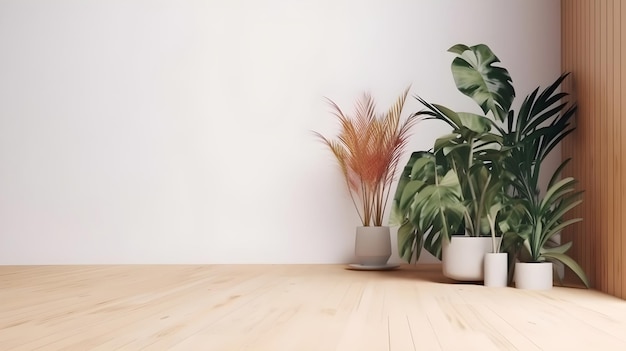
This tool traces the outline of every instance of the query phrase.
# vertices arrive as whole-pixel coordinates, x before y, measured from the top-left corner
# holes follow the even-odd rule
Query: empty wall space
[[[0,2],[0,260],[0,264],[249,263],[343,263],[352,260],[355,227],[359,222],[332,156],[312,135],[312,129],[333,136],[338,128],[323,97],[331,98],[348,111],[361,92],[370,91],[382,109],[391,104],[403,89],[411,84],[411,94],[461,110],[477,112],[473,102],[456,91],[449,68],[453,55],[445,51],[454,44],[489,44],[510,72],[520,99],[537,86],[551,83],[561,72],[560,0],[501,1],[497,0],[367,0],[93,0],[4,0]],[[435,137],[448,131],[441,125],[425,122],[416,127],[407,151],[431,148]],[[413,97],[406,105],[406,115],[421,108]]]

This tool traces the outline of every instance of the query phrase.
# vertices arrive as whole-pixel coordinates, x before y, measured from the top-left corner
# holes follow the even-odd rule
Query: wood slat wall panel
[[[622,58],[626,58],[626,26],[621,25],[622,18],[626,19],[626,9],[621,0],[561,0],[562,28],[562,69],[573,74],[563,88],[572,94],[579,106],[575,122],[578,129],[563,142],[563,158],[573,157],[572,161],[565,171],[566,175],[575,176],[579,181],[579,187],[585,191],[583,204],[571,212],[571,217],[583,217],[583,221],[567,229],[563,234],[563,241],[575,241],[570,253],[583,267],[589,276],[595,288],[626,300],[626,271],[622,257],[626,254],[626,241],[623,237],[623,227],[626,223],[623,211],[626,200],[626,187],[621,185],[622,179],[626,179],[626,170],[623,158],[626,153],[626,124],[621,121],[626,91],[623,83],[626,78],[626,70],[621,69]]]
[[[602,76],[606,78],[606,85],[603,90],[603,94],[606,100],[604,106],[604,116],[610,116],[614,111],[612,107],[613,101],[613,95],[609,93],[613,83],[613,33],[612,1],[603,2],[603,25],[605,36],[604,47],[605,49]],[[607,147],[604,158],[607,169],[607,173],[610,177],[614,172],[614,132],[614,120],[610,118],[606,118],[605,128],[607,141]],[[614,198],[612,189],[608,186],[609,182],[603,182],[604,187],[603,190],[607,197],[605,211],[607,218],[605,230],[608,234],[614,232],[614,223],[616,219],[613,212]],[[615,260],[613,248],[615,244],[614,236],[610,235],[607,238],[607,262]],[[615,270],[613,265],[608,265],[607,275],[607,291],[615,291],[614,279],[608,279],[608,277],[615,275]]]
[[[620,86],[621,58],[620,46],[622,35],[621,37],[619,28],[621,19],[620,8],[621,0],[611,0],[612,26],[612,31],[613,35],[611,44],[613,55],[610,68],[612,68],[611,75],[612,83],[609,87],[608,94],[612,96],[611,116],[619,116],[621,100],[620,96],[621,92]],[[619,174],[624,174],[621,170],[623,163],[620,156],[621,152],[619,151],[621,138],[621,118],[610,118],[613,122],[613,138],[614,142],[613,163],[613,173],[620,172]],[[622,226],[622,208],[620,195],[623,190],[622,183],[618,181],[614,183],[612,194],[614,195],[613,202],[614,230],[617,234]],[[626,240],[622,240],[621,235],[611,235],[614,241],[612,247],[614,263],[614,273],[620,277],[624,271],[623,266],[624,262],[621,257],[622,250],[621,245],[622,242],[626,243]],[[622,296],[626,290],[622,288],[619,280],[613,279],[615,290],[615,296]],[[626,284],[626,279],[622,279],[622,283]]]
[[[619,14],[619,18],[614,18],[615,27],[619,27],[614,43],[615,50],[620,52],[619,57],[614,66],[616,69],[615,75],[619,80],[615,86],[615,117],[619,122],[620,136],[619,134],[620,146],[618,156],[625,155],[626,143],[623,138],[626,134],[626,123],[622,123],[622,117],[626,111],[626,106],[624,103],[624,97],[626,94],[626,90],[623,82],[626,77],[626,70],[622,69],[621,64],[626,57],[626,47],[623,43],[626,38],[626,26],[621,25],[622,19],[626,18],[626,7],[621,0],[614,0],[616,5],[615,13]],[[626,240],[624,240],[624,225],[626,225],[626,219],[623,214],[625,208],[623,200],[619,203],[619,212],[616,217],[621,220],[616,230],[616,246],[621,248],[619,252],[616,264],[616,273],[619,278],[620,286],[616,296],[626,298],[626,278],[624,277],[626,260],[623,259],[626,254]],[[617,180],[624,179],[622,176],[626,174],[625,163],[622,157],[618,157],[620,168],[619,176],[614,177]],[[620,198],[624,199],[624,193],[626,193],[626,188],[617,181]]]
[[[594,158],[597,162],[594,168],[605,170],[603,177],[605,177],[607,168],[604,162],[603,156],[606,151],[606,140],[604,137],[605,122],[606,118],[603,112],[602,81],[601,71],[604,64],[602,58],[603,54],[602,27],[604,23],[601,18],[601,4],[605,1],[593,1],[594,9],[592,20],[594,31],[593,43],[592,44],[594,54],[592,67],[593,87],[593,94],[594,98],[593,103],[594,108],[592,114],[597,116],[594,126],[594,145],[598,145],[594,152]],[[605,181],[598,182],[594,181],[594,192],[599,213],[605,213],[605,194],[603,194]],[[597,273],[601,278],[597,280],[601,284],[600,288],[603,292],[608,290],[607,273],[607,267],[606,260],[600,260],[599,264],[596,264],[597,269]],[[607,217],[601,218],[594,216],[595,221],[594,226],[601,233],[605,233],[606,229],[604,224]],[[607,236],[601,234],[599,237],[600,252],[607,252]]]

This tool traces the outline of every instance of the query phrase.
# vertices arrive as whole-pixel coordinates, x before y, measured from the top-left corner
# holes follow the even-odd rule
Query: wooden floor
[[[168,265],[164,266],[0,266],[0,350],[264,350],[273,351],[340,350],[371,351],[400,350],[626,350],[626,302],[591,290],[558,287],[546,292],[534,292],[508,288],[486,288],[480,285],[453,283],[442,278],[436,266],[402,266],[399,270],[384,272],[349,271],[340,265]]]

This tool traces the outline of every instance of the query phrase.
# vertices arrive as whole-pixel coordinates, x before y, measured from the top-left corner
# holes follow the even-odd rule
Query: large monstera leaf
[[[513,87],[511,78],[508,72],[505,68],[493,66],[500,61],[490,49],[487,45],[481,44],[469,47],[462,44],[458,44],[447,50],[458,55],[453,61],[451,67],[453,76],[458,90],[464,94],[472,98],[481,108],[486,115],[490,110],[499,121],[505,120],[515,96],[515,91]]]
[[[408,262],[418,258],[423,247],[436,257],[440,257],[442,237],[449,237],[452,231],[457,229],[461,224],[465,208],[462,201],[460,184],[456,173],[452,170],[437,164],[435,155],[430,152],[414,152],[405,167],[399,181],[393,203],[390,222],[399,225],[398,234],[398,248],[400,256]]]
[[[399,226],[397,234],[398,245],[398,249],[400,257],[407,262],[417,261],[424,245],[424,233],[417,228],[413,223],[409,218],[409,214],[414,196],[429,182],[433,182],[436,175],[434,168],[434,154],[424,151],[412,153],[410,158],[403,170],[399,179],[392,205],[390,220],[390,224]]]
[[[392,204],[390,219],[390,225],[401,226],[405,221],[409,210],[410,202],[414,194],[418,192],[421,188],[430,178],[434,177],[434,170],[427,167],[435,163],[430,159],[435,159],[432,153],[424,151],[418,152],[413,152],[410,157],[400,176]],[[412,194],[408,199],[407,194]],[[431,178],[430,181],[435,182]]]
[[[453,233],[451,232],[459,226],[464,216],[465,208],[463,204],[460,184],[456,172],[451,169],[435,184],[430,184],[422,188],[420,192],[415,195],[414,200],[414,206],[409,216],[418,227],[424,231],[431,226],[436,231],[449,238]]]

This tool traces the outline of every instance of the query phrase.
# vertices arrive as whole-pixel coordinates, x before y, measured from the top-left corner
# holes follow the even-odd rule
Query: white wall
[[[164,263],[325,263],[348,262],[352,259],[354,227],[359,223],[331,154],[312,137],[311,129],[333,136],[337,125],[322,97],[327,96],[349,110],[356,96],[368,89],[385,109],[406,86],[412,83],[412,93],[457,109],[476,109],[471,101],[456,91],[448,68],[453,55],[445,52],[454,43],[488,43],[510,71],[520,98],[537,85],[549,83],[560,74],[560,0],[501,1],[497,0],[420,1],[308,0],[5,0],[0,3],[0,249],[0,264]],[[423,123],[416,128],[409,150],[429,148],[436,136],[445,131],[440,124]],[[405,112],[421,108],[412,98]]]

